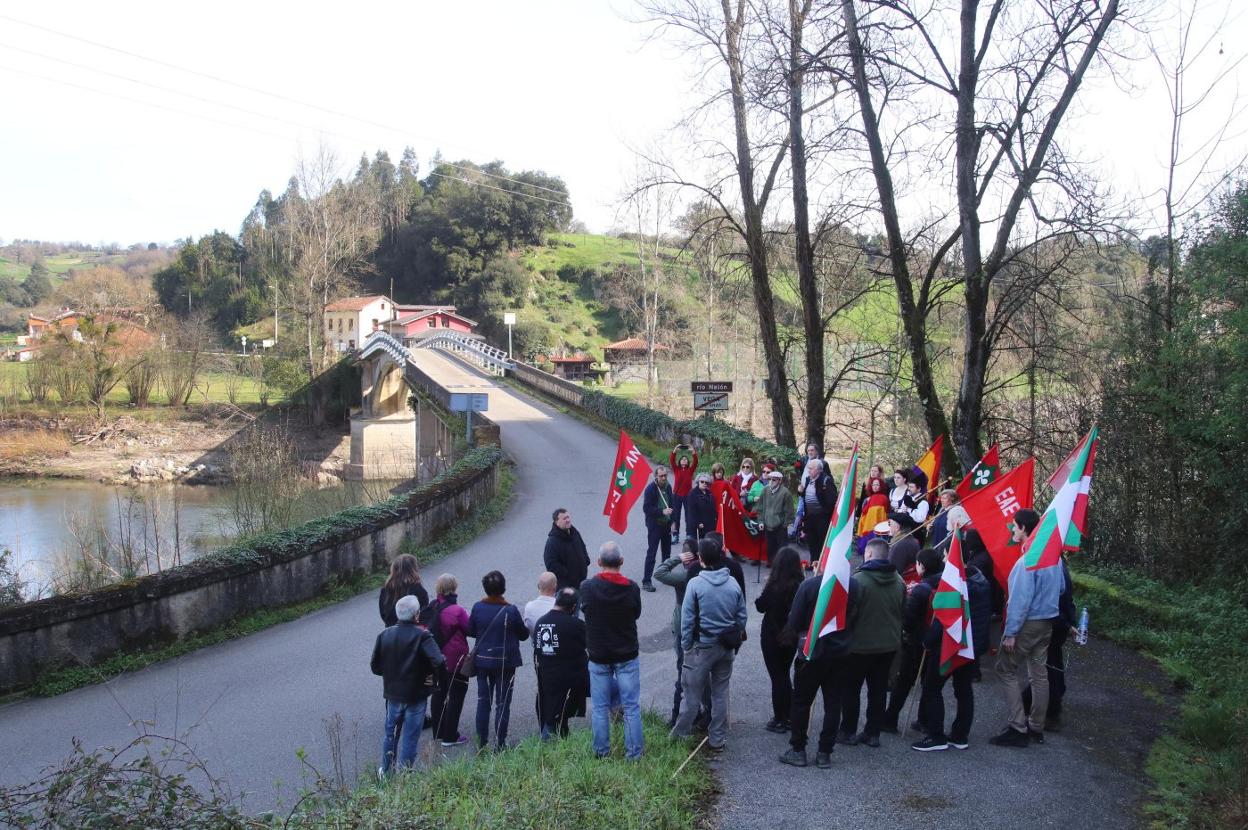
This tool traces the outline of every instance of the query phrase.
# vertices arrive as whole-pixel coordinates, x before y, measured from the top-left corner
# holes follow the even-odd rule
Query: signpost
[[[692,381],[691,385],[694,401],[694,410],[700,412],[727,411],[729,407],[729,396],[733,388],[733,383],[729,381]]]
[[[450,397],[450,411],[455,412],[466,412],[466,443],[472,445],[472,411],[488,411],[488,393],[463,393],[451,392]]]
[[[512,357],[512,330],[516,322],[516,314],[513,312],[504,312],[504,322],[508,329],[508,356],[510,360]]]

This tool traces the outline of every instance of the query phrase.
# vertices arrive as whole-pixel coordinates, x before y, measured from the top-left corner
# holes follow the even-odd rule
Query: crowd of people
[[[674,739],[705,731],[705,747],[718,753],[729,739],[729,688],[736,658],[746,640],[747,606],[744,570],[718,530],[720,508],[730,492],[745,508],[750,532],[765,540],[768,575],[753,605],[762,616],[758,643],[771,687],[769,731],[789,738],[780,763],[806,767],[812,709],[822,699],[823,718],[813,763],[828,768],[835,745],[880,747],[881,735],[914,732],[914,751],[967,750],[982,659],[994,651],[1009,720],[988,743],[1015,748],[1043,743],[1045,732],[1059,728],[1065,684],[1062,648],[1076,625],[1071,579],[1064,563],[1028,571],[1020,560],[1009,573],[995,573],[992,559],[951,489],[937,492],[918,468],[899,468],[887,482],[881,465],[872,465],[855,504],[856,551],[862,558],[850,581],[845,626],[821,636],[811,625],[821,585],[820,554],[837,502],[837,486],[817,445],[791,470],[796,491],[786,486],[786,469],[773,460],[744,459],[731,479],[717,462],[708,474],[698,474],[699,455],[683,444],[672,449],[669,467],[656,467],[641,499],[648,539],[641,584],[623,576],[624,554],[613,540],[600,544],[594,575],[587,546],[566,508],[554,510],[535,598],[522,608],[505,600],[506,578],[496,569],[482,577],[483,597],[467,609],[458,604],[458,581],[450,573],[438,577],[430,600],[413,556],[397,556],[378,600],[385,629],[376,639],[371,670],[382,677],[386,713],[380,774],[413,764],[423,728],[446,748],[469,742],[458,725],[469,684],[477,683],[476,744],[480,750],[505,748],[516,673],[524,663],[521,643],[530,642],[537,683],[535,705],[543,741],[568,735],[569,721],[589,712],[593,751],[608,756],[612,722],[622,722],[625,758],[635,760],[644,754],[637,622],[642,612],[642,591],[655,592],[655,581],[676,591],[671,630],[676,660],[670,727]],[[950,670],[940,662],[941,628],[932,608],[953,535],[960,539],[975,659]],[[1040,522],[1037,512],[1023,508],[1012,517],[1015,542],[1024,539]],[[950,681],[957,708],[947,727],[943,688]],[[999,649],[989,649],[991,630],[1000,625]]]

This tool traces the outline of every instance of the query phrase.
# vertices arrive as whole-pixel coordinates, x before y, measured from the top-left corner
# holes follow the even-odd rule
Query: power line
[[[289,141],[290,137],[250,126],[222,120],[205,115],[175,108],[153,102],[99,89],[5,65],[0,65],[0,70],[6,71],[77,89],[142,105],[190,117],[208,121],[229,127],[253,132]]]
[[[430,175],[449,180],[459,182],[476,187],[482,187],[511,195],[520,196],[541,201],[560,206],[564,206],[571,207],[568,202],[549,199],[531,194],[527,194],[519,193],[482,182],[469,180],[469,179],[456,176],[449,176],[435,171],[431,171]]]
[[[240,83],[208,73],[188,68],[72,34],[9,16],[0,13],[1,19],[112,52],[199,77],[239,89],[373,126],[401,135],[406,135],[411,132],[365,118],[267,90]],[[564,196],[562,191],[501,175],[459,166],[446,162],[439,163],[465,173],[471,172]]]

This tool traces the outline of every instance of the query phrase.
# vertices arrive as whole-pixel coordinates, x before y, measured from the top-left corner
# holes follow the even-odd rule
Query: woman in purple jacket
[[[457,578],[448,573],[440,576],[436,583],[436,622],[431,623],[431,631],[446,660],[446,670],[432,697],[428,720],[433,724],[435,738],[446,748],[467,742],[468,738],[459,732],[459,721],[469,681],[457,672],[468,651],[467,639],[469,618],[467,611],[457,603]]]

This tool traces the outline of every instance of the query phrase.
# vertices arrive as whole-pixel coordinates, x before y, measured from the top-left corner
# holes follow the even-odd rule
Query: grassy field
[[[190,404],[219,403],[228,402],[231,383],[235,388],[235,403],[240,406],[260,405],[262,386],[254,377],[233,375],[221,372],[205,372],[200,376],[198,388],[190,400]],[[80,404],[70,407],[62,406],[55,393],[50,391],[47,402],[37,407],[32,403],[24,385],[27,368],[25,364],[14,362],[0,362],[0,400],[8,401],[33,410],[56,409],[62,412],[81,410],[85,413],[89,408]],[[123,383],[114,388],[105,399],[108,407],[128,407],[129,396]],[[158,383],[152,394],[152,405],[157,406],[167,406],[168,396]],[[269,404],[277,404],[285,400],[281,392],[273,387],[269,389]]]
[[[52,276],[52,283],[57,283],[68,271],[78,268],[87,268],[121,261],[123,257],[117,254],[111,255],[94,251],[78,251],[44,257],[44,263]],[[18,282],[23,281],[30,273],[30,263],[19,263],[0,254],[0,279],[8,279]]]

